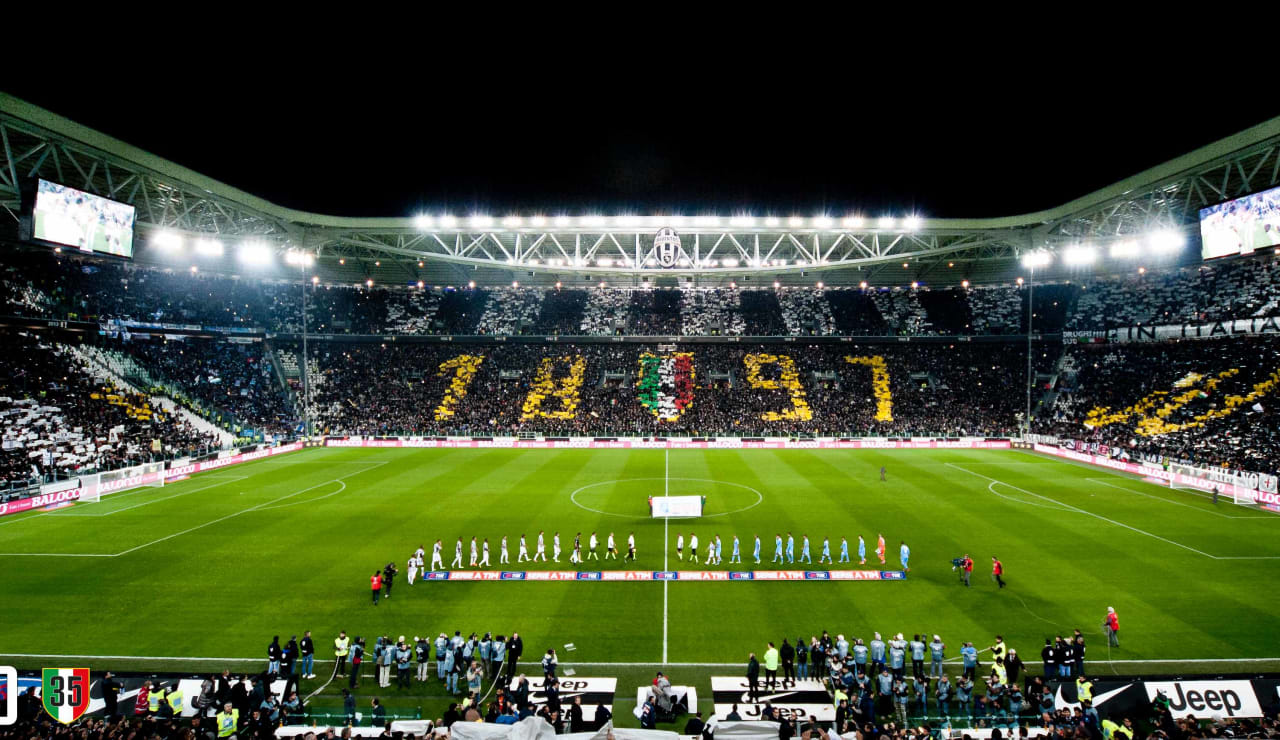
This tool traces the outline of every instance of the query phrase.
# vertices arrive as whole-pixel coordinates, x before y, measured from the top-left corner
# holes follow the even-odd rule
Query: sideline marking
[[[1189,546],[1083,509],[1065,503],[1057,500],[970,470],[953,463],[946,463],[946,465],[974,476],[988,480],[1059,505],[1070,511],[1087,515],[1112,524],[1119,527],[1153,538],[1214,560],[1280,560],[1280,556],[1216,556]]]

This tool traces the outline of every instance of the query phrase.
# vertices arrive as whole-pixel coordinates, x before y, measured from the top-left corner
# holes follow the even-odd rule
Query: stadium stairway
[[[119,353],[90,346],[59,345],[60,350],[79,360],[91,376],[120,388],[147,395],[153,406],[168,414],[182,419],[200,432],[214,435],[223,449],[234,447],[235,435],[179,405],[167,396],[152,394],[139,388],[137,383],[129,379],[140,380],[150,389],[158,386],[148,371],[130,358]]]
[[[300,412],[302,406],[300,397],[290,384],[290,379],[300,380],[300,371],[297,365],[296,355],[288,351],[278,352],[270,342],[263,342],[264,357],[271,365],[278,388],[289,401],[290,405],[296,413]],[[292,361],[287,368],[282,359],[291,356]]]

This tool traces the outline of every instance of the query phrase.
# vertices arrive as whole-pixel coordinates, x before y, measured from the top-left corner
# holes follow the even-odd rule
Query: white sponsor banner
[[[612,716],[616,690],[617,678],[597,678],[573,676],[559,678],[559,698],[562,716],[567,712],[567,708],[574,703],[575,698],[581,697],[583,718],[588,723],[593,722],[597,707],[603,704]],[[536,708],[547,704],[547,695],[540,679],[530,679],[529,700]],[[513,678],[508,691],[514,691],[518,684],[518,679]]]
[[[778,680],[772,688],[763,683],[763,673],[755,702],[751,700],[747,679],[741,677],[711,676],[715,716],[718,721],[726,719],[734,704],[738,704],[738,712],[744,721],[758,721],[767,701],[785,718],[814,716],[819,722],[834,722],[835,710],[830,696],[822,682],[814,679]]]
[[[651,508],[651,516],[655,518],[680,517],[701,517],[703,509],[703,496],[655,496],[650,498]]]
[[[1010,440],[973,438],[927,440],[915,439],[906,440],[870,438],[841,440],[837,439],[799,439],[777,438],[760,439],[718,438],[712,440],[624,438],[613,440],[599,440],[588,437],[577,437],[566,440],[523,440],[507,437],[488,439],[451,438],[447,439],[367,439],[359,437],[325,438],[324,445],[329,447],[400,448],[505,448],[538,449],[573,448],[588,449],[879,449],[1010,449]]]
[[[1246,680],[1183,680],[1179,681],[1146,681],[1144,685],[1149,698],[1153,700],[1162,691],[1169,699],[1171,713],[1176,719],[1190,715],[1200,719],[1239,717],[1261,717],[1263,713],[1250,681]]]

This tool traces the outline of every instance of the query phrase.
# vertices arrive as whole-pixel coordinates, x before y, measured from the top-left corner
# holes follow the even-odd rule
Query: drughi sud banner
[[[1280,334],[1280,318],[1267,317],[1195,324],[1179,324],[1155,326],[1135,326],[1099,331],[1063,331],[1064,342],[1078,342],[1101,341],[1117,343],[1144,342],[1157,342],[1178,339],[1208,339],[1269,334]]]

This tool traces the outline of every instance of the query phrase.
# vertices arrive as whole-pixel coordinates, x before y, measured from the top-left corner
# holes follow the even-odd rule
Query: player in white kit
[[[682,533],[678,533],[676,545],[678,558],[679,560],[683,561],[684,536]]]
[[[502,538],[500,546],[500,564],[509,564],[509,560],[508,541],[505,535]]]
[[[600,559],[597,550],[599,542],[596,533],[593,531],[590,536],[589,541],[589,552],[587,558],[590,559]]]
[[[432,571],[443,569],[442,548],[442,541],[436,540],[433,546],[433,556],[431,566]]]
[[[479,567],[489,567],[490,563],[489,544],[487,538],[485,538],[482,545],[482,557],[479,563]]]
[[[469,561],[469,567],[477,567],[477,541],[476,537],[473,537],[470,542]]]
[[[543,562],[546,562],[545,545],[544,536],[541,530],[538,535],[536,547],[536,552],[533,558],[533,562],[537,562],[540,556]]]
[[[416,553],[408,559],[407,566],[407,580],[409,585],[413,585],[418,571],[419,557]]]
[[[455,546],[455,556],[451,564],[451,568],[459,568],[463,567],[462,551],[463,547],[463,543],[461,538],[458,538]]]
[[[557,531],[553,536],[553,562],[559,562],[559,557],[561,553],[561,547],[559,535]]]
[[[607,538],[607,549],[605,559],[610,559],[611,555],[613,559],[617,559],[618,555],[614,534],[610,532]]]
[[[519,544],[518,563],[531,560],[528,554],[527,543],[524,535],[521,535]]]

